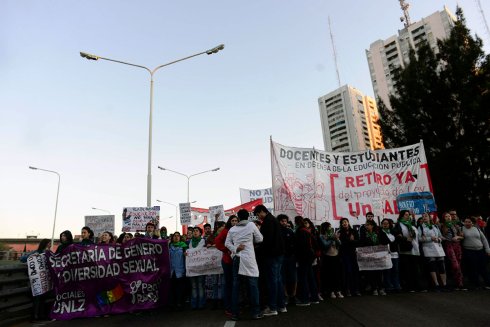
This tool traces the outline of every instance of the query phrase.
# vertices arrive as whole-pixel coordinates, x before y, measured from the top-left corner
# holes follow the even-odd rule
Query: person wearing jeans
[[[230,229],[226,238],[225,245],[229,250],[233,259],[233,277],[232,300],[232,320],[238,320],[240,311],[239,300],[241,281],[248,283],[250,306],[253,319],[259,319],[263,317],[260,313],[259,299],[258,280],[259,272],[257,263],[255,258],[254,243],[260,243],[263,239],[262,235],[254,223],[248,221],[249,214],[247,210],[241,208],[237,214],[240,222]]]
[[[260,232],[263,236],[263,241],[257,250],[257,256],[265,263],[264,267],[265,271],[263,272],[267,277],[267,291],[268,307],[262,312],[266,316],[278,315],[278,312],[287,312],[285,305],[284,286],[282,282],[281,272],[283,258],[285,251],[285,246],[280,223],[267,209],[264,205],[257,205],[254,210],[254,214],[262,222]]]
[[[315,251],[313,245],[312,236],[310,230],[305,227],[304,220],[303,218],[299,219],[296,217],[297,224],[296,239],[296,256],[298,264],[297,274],[298,278],[298,290],[297,295],[299,302],[296,303],[297,306],[308,306],[310,303],[319,304],[318,290],[313,271],[312,264],[315,258]]]
[[[235,215],[231,215],[228,220],[224,228],[215,239],[215,245],[217,249],[223,252],[222,261],[222,265],[224,273],[224,299],[225,313],[228,317],[232,315],[232,305],[233,265],[233,261],[230,255],[231,253],[229,249],[225,245],[225,243],[229,230],[238,223],[238,217]]]

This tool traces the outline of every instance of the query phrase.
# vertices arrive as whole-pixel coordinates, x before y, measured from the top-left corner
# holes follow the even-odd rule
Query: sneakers
[[[318,294],[318,297],[319,301],[324,301],[323,296],[322,298],[321,294]]]
[[[372,293],[373,296],[378,296],[378,291],[375,289]]]
[[[306,306],[310,306],[310,303],[308,302],[297,302],[296,305],[297,306],[305,307]]]
[[[384,291],[383,289],[379,291],[379,295],[384,296],[388,295],[387,294],[385,291],[385,289]]]
[[[239,319],[239,317],[237,316],[231,316],[231,320],[234,321],[238,321]]]
[[[265,316],[274,316],[278,315],[278,312],[275,310],[270,310],[270,308],[265,308],[267,309],[263,310],[262,315]]]
[[[258,320],[264,318],[264,315],[263,314],[259,314],[252,317],[253,320]],[[277,315],[277,312],[276,313]]]
[[[336,293],[337,298],[344,298],[344,297],[340,291]]]
[[[285,307],[281,308],[280,307],[277,311],[280,313],[287,313],[287,308]]]
[[[318,301],[311,301],[311,304],[316,304],[314,305],[321,303]]]
[[[337,297],[334,292],[331,292],[330,297],[332,299],[338,298]]]

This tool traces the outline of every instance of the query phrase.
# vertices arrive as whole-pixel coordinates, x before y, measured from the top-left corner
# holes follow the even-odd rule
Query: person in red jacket
[[[233,263],[230,250],[225,246],[225,243],[229,230],[238,223],[238,219],[236,215],[231,215],[228,219],[224,229],[222,230],[214,240],[216,248],[223,252],[222,261],[222,265],[224,273],[224,297],[225,314],[231,317],[232,315],[231,299],[232,293],[233,271],[232,269]]]

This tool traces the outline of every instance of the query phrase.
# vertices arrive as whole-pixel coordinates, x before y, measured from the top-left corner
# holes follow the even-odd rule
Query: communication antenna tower
[[[399,0],[400,6],[403,11],[403,17],[400,17],[400,21],[404,23],[404,26],[407,27],[411,25],[411,23],[408,8],[409,10],[410,5],[403,0]]]
[[[337,57],[336,49],[334,41],[334,39],[331,26],[330,16],[328,16],[328,21],[330,36],[332,47],[333,55],[335,66],[338,84],[338,88],[339,87],[341,86],[341,82],[340,77],[338,64]]]
[[[478,4],[479,11],[481,15],[486,31],[487,35],[490,41],[490,31],[485,15],[483,10],[481,4],[480,0],[476,0],[477,6]]]

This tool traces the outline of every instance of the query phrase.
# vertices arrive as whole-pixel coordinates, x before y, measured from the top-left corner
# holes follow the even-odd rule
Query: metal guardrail
[[[0,326],[10,326],[16,322],[29,319],[32,308],[32,298],[27,269],[27,265],[13,261],[1,261],[0,268]]]

